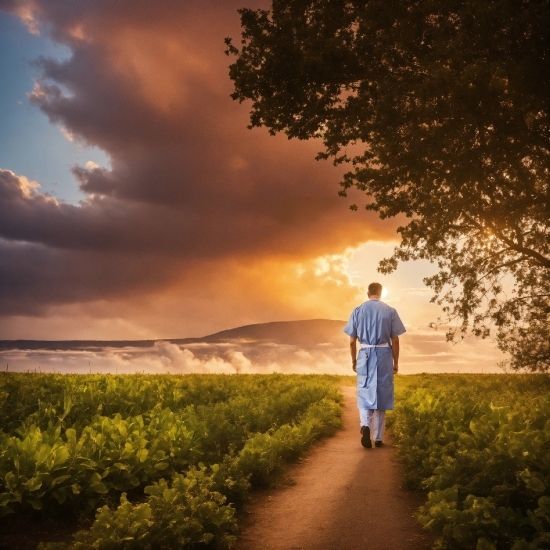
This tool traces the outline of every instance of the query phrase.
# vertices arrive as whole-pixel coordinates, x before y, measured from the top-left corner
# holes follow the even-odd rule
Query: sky
[[[346,200],[337,196],[343,169],[314,159],[322,144],[287,139],[284,135],[270,136],[265,128],[247,130],[249,105],[232,101],[224,37],[240,38],[238,7],[267,7],[266,2],[220,1],[124,1],[0,0],[0,315],[0,339],[150,339],[200,336],[235,326],[272,321],[319,318],[347,319],[353,308],[366,299],[366,286],[375,279],[387,288],[386,302],[396,307],[409,331],[423,330],[440,315],[421,279],[434,273],[434,267],[422,261],[403,265],[391,276],[380,276],[375,267],[398,243],[397,227],[403,220],[381,220],[373,213],[349,210],[350,203],[365,204],[366,197],[351,192]]]

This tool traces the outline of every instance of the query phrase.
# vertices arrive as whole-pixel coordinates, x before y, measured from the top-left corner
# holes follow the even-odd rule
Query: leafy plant
[[[144,489],[149,496],[144,503],[133,504],[128,501],[125,493],[121,495],[119,506],[115,509],[105,506],[99,509],[92,527],[88,530],[77,532],[71,545],[57,543],[41,544],[38,549],[47,550],[134,550],[188,548],[211,546],[218,548],[228,548],[236,541],[233,534],[236,530],[235,511],[231,505],[226,504],[226,497],[216,491],[213,475],[219,468],[215,465],[210,473],[205,467],[189,470],[186,475],[174,474],[170,484],[164,479]]]
[[[423,375],[399,380],[397,386],[397,406],[391,421],[405,469],[406,481],[410,487],[429,491],[427,501],[419,510],[419,519],[427,529],[441,536],[438,545],[440,549],[493,548],[534,549],[547,547],[550,540],[550,379],[543,375],[495,375],[491,376]]]
[[[98,548],[163,548],[230,545],[234,528],[233,507],[243,504],[250,486],[269,485],[280,472],[284,463],[295,458],[318,438],[332,434],[340,426],[341,400],[335,378],[312,376],[256,375],[232,377],[218,375],[162,376],[77,376],[8,374],[0,377],[0,394],[7,404],[14,402],[9,391],[14,391],[20,400],[18,412],[2,423],[7,430],[0,433],[0,514],[97,514],[92,528],[77,535],[71,549]]]

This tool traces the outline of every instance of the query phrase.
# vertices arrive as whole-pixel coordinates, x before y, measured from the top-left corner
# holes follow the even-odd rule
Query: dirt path
[[[431,548],[430,539],[423,533],[413,515],[420,502],[418,498],[400,487],[401,476],[398,464],[395,460],[390,438],[386,435],[383,448],[365,449],[361,447],[354,387],[342,387],[345,399],[344,429],[316,446],[301,464],[294,466],[290,474],[297,484],[277,490],[271,490],[256,496],[241,522],[241,529],[237,547],[241,550],[419,550]]]

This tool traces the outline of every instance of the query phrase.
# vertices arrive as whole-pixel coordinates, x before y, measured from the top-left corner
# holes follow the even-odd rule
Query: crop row
[[[430,376],[423,375],[400,380],[397,387],[396,408],[391,420],[404,464],[408,486],[429,491],[427,501],[420,509],[419,518],[425,528],[440,536],[437,548],[491,550],[510,547],[514,550],[532,550],[550,547],[550,379],[544,375],[500,375],[474,376],[446,375]]]
[[[127,395],[139,395],[142,382],[157,401],[152,408],[138,414],[128,414],[153,402],[141,396],[140,405],[126,406],[110,415],[98,414],[96,410],[117,410],[114,390],[104,402],[92,407],[85,381],[89,378],[92,386],[104,383],[113,385],[113,379],[102,380],[97,376],[76,378],[84,397],[82,401],[74,385],[62,387],[71,380],[44,377],[45,387],[58,386],[58,392],[50,392],[49,402],[40,394],[41,404],[26,417],[13,422],[10,431],[0,433],[0,514],[14,513],[47,515],[92,514],[97,510],[95,522],[91,530],[80,532],[74,542],[74,549],[111,546],[100,537],[122,541],[116,548],[153,548],[191,547],[214,543],[221,547],[230,545],[235,527],[234,508],[242,503],[250,485],[268,485],[284,462],[297,456],[318,437],[335,432],[340,422],[340,396],[333,381],[320,377],[258,376],[118,377],[119,389]],[[183,405],[173,410],[165,404],[175,402]],[[162,513],[168,506],[173,516]],[[186,396],[185,386],[193,388]],[[28,397],[25,407],[32,408]],[[108,523],[116,533],[105,528]],[[33,375],[25,375],[34,383]]]
[[[303,399],[310,399],[308,392],[323,392],[319,385],[309,384],[306,388],[297,390],[296,378],[288,384],[283,375],[263,376],[240,376],[238,380],[230,376],[189,375],[183,376],[157,375],[70,375],[0,373],[0,430],[6,433],[12,433],[24,424],[33,424],[43,429],[62,420],[65,427],[72,427],[78,432],[88,425],[95,414],[111,417],[118,413],[124,418],[143,414],[158,406],[176,411],[183,409],[188,406],[205,407],[234,400],[239,396],[245,399],[269,393],[286,398],[275,400],[276,413],[289,418],[302,406]],[[300,380],[315,380],[311,377],[304,377]],[[259,415],[260,422],[264,415]]]

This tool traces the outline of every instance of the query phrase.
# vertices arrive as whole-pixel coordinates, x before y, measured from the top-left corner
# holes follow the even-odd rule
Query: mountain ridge
[[[165,338],[141,340],[34,340],[27,339],[9,340],[0,340],[0,350],[74,350],[91,351],[109,347],[113,348],[136,347],[145,348],[154,346],[156,342],[165,342],[179,345],[205,343],[218,343],[226,341],[243,340],[253,342],[271,342],[279,344],[298,345],[306,343],[328,343],[341,341],[343,335],[342,330],[346,322],[341,320],[321,319],[309,319],[294,321],[277,321],[244,325],[216,332],[202,337],[188,338]]]

